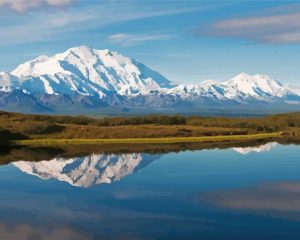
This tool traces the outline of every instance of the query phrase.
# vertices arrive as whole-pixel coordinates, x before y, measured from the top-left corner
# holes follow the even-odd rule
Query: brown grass
[[[64,124],[61,132],[48,134],[32,135],[31,137],[36,139],[39,138],[70,139],[76,139],[80,138],[87,139],[103,139],[126,138],[151,138],[174,137],[187,137],[206,136],[229,135],[239,135],[248,134],[250,131],[245,130],[237,128],[207,127],[196,126],[178,125],[167,125],[163,126],[149,125],[141,125],[119,126],[112,127],[94,126],[90,126],[82,125],[80,126],[72,124]]]
[[[298,113],[268,116],[263,118],[214,118],[196,116],[192,117],[177,116],[145,116],[128,118],[122,117],[99,119],[80,117],[29,115],[12,113],[0,112],[0,135],[4,139],[14,140],[23,139],[133,139],[176,138],[210,137],[221,136],[228,136],[275,133],[283,131],[288,135],[293,136],[299,136],[300,122],[300,114]]]
[[[210,142],[212,143],[217,142],[232,141],[238,142],[248,140],[246,141],[265,139],[276,139],[280,137],[282,133],[265,133],[261,134],[237,135],[222,136],[188,137],[151,138],[125,138],[103,139],[44,139],[22,140],[13,141],[15,144],[20,145],[68,145],[73,144],[71,145],[94,144],[148,144],[159,143],[163,144],[180,143],[201,143]]]

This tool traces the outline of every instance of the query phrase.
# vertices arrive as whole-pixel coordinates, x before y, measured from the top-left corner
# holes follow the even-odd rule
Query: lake
[[[300,145],[289,144],[283,145],[272,142],[253,146],[242,146],[219,149],[207,149],[178,151],[130,152],[120,152],[106,153],[96,152],[72,154],[62,154],[53,150],[42,155],[43,149],[25,153],[19,150],[3,153],[0,170],[0,239],[29,240],[45,239],[49,240],[140,239],[203,239],[207,240],[214,239],[252,239],[300,239]]]

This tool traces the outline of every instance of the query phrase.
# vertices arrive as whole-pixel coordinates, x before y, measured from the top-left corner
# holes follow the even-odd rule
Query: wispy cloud
[[[51,26],[58,27],[62,27],[67,25],[74,24],[82,22],[84,22],[98,18],[97,17],[97,15],[92,13],[91,14],[85,13],[83,13],[77,12],[75,17],[74,14],[67,12],[60,12],[54,15],[48,15],[47,17],[47,21]]]
[[[48,6],[63,6],[72,2],[76,3],[67,9],[59,8],[55,11],[34,11],[29,14],[22,14],[15,17],[12,13],[11,16],[0,15],[0,29],[1,35],[0,42],[0,46],[4,46],[16,44],[31,43],[47,40],[48,41],[55,41],[59,39],[65,39],[73,38],[77,33],[79,37],[89,31],[95,31],[113,24],[123,23],[127,21],[136,21],[142,19],[147,19],[182,14],[199,10],[200,6],[192,8],[161,6],[158,5],[149,7],[145,7],[138,2],[133,1],[119,2],[116,4],[112,1],[98,1],[94,3],[72,0],[17,0],[21,4],[29,2],[29,5],[24,5],[17,11],[27,11],[35,7],[37,9],[47,3]],[[115,36],[115,41],[125,45],[135,44],[142,41],[156,40],[152,38],[170,38],[170,36],[147,36],[129,35],[123,36]],[[5,6],[14,7],[11,0],[0,0],[0,8]],[[8,22],[14,17],[19,20],[15,20],[10,24],[1,24],[1,22]],[[113,41],[113,38],[109,40]]]
[[[109,40],[110,40],[115,43],[117,43],[124,46],[130,46],[135,45],[139,43],[150,41],[164,40],[168,40],[173,38],[177,36],[170,34],[156,34],[152,35],[142,34],[130,34],[118,33],[120,34],[116,34],[109,36]]]
[[[72,0],[0,0],[0,8],[5,7],[7,7],[12,10],[17,12],[21,12],[21,13],[47,5],[48,6],[56,7],[60,7],[68,5],[72,3],[74,1]]]
[[[0,26],[1,37],[0,42],[0,47],[10,45],[27,43],[43,41],[47,40],[47,41],[60,39],[65,37],[64,33],[73,29],[71,27],[73,25],[76,31],[76,25],[79,26],[80,24],[98,17],[94,14],[88,13],[84,13],[69,11],[57,11],[59,12],[51,13],[44,12],[37,14],[32,14],[26,17],[22,16],[22,19],[24,19],[24,23],[17,23],[13,25],[8,25]]]
[[[220,21],[213,24],[211,29],[208,34],[212,36],[225,37],[236,38],[248,40],[255,42],[264,43],[283,44],[300,43],[300,9],[296,12],[285,13],[278,13],[274,15],[264,16],[257,16],[237,18],[229,19]]]

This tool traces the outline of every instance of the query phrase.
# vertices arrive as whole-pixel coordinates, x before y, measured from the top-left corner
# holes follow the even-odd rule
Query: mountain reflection
[[[108,155],[104,154],[92,154],[84,157],[64,158],[58,157],[48,161],[31,162],[25,161],[20,161],[12,163],[12,164],[24,173],[36,176],[44,180],[55,179],[65,182],[73,186],[87,188],[95,185],[107,183],[108,184],[120,180],[126,176],[131,174],[143,168],[155,160],[159,158],[159,155],[152,155],[139,153],[134,153],[132,154],[112,154]]]
[[[159,158],[161,154],[132,153],[116,154],[102,154],[92,154],[84,156],[68,158],[62,157],[55,157],[49,160],[44,160],[36,162],[34,161],[18,161],[11,163],[23,172],[30,175],[36,176],[43,180],[54,179],[65,182],[73,186],[78,187],[87,188],[92,186],[106,183],[107,185],[120,180],[126,176],[131,174],[143,168],[153,161]],[[262,152],[269,151],[278,145],[275,141],[258,146],[248,147],[239,147],[233,148],[233,150],[245,155],[254,152],[260,153]]]
[[[241,154],[246,155],[253,152],[260,153],[269,151],[277,146],[279,144],[276,142],[271,142],[259,146],[249,147],[241,147],[233,148],[233,150]]]

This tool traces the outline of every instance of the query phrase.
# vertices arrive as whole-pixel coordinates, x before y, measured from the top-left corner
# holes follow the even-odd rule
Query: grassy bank
[[[260,118],[233,118],[217,117],[183,116],[178,115],[172,116],[154,115],[150,115],[135,117],[117,117],[98,119],[82,117],[30,115],[16,113],[0,112],[0,146],[9,145],[11,142],[18,145],[32,145],[101,144],[148,144],[152,143],[156,144],[177,143],[198,143],[232,141],[237,142],[280,137],[280,131],[284,137],[300,138],[300,113],[283,114],[268,116]]]
[[[29,145],[27,146],[34,145],[63,145],[70,144],[74,145],[79,144],[146,144],[157,143],[161,144],[178,143],[199,143],[212,142],[212,143],[216,142],[231,141],[235,142],[251,140],[270,139],[274,139],[282,137],[279,131],[274,133],[265,133],[242,135],[215,136],[186,137],[175,137],[153,138],[130,138],[108,139],[41,139],[19,140],[13,141],[13,144],[18,145]]]

